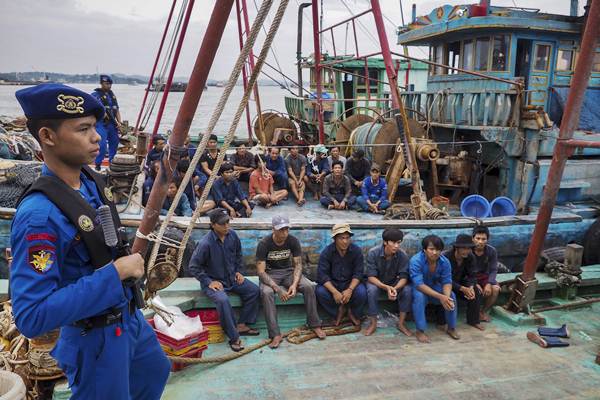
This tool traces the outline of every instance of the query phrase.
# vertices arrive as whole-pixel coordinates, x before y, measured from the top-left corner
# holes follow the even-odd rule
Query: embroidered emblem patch
[[[29,248],[29,264],[36,272],[43,273],[47,272],[55,262],[55,248],[51,246],[33,246]]]
[[[85,215],[81,215],[78,219],[78,223],[80,228],[84,231],[86,232],[90,232],[94,230],[94,225],[92,221],[89,217]]]
[[[113,200],[113,194],[110,188],[106,187],[104,189],[104,194],[107,199],[108,200],[112,202]]]
[[[56,107],[58,111],[64,112],[68,114],[84,114],[84,109],[82,106],[84,102],[83,97],[79,96],[75,96],[69,95],[59,94],[57,98],[59,103]]]

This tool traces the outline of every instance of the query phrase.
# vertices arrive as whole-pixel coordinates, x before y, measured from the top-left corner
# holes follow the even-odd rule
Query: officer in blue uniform
[[[110,191],[105,189],[99,176],[88,167],[98,154],[100,138],[93,126],[105,115],[102,104],[85,92],[61,84],[45,84],[17,91],[16,96],[25,113],[29,130],[41,144],[45,162],[40,179],[26,192],[17,209],[11,229],[11,244],[14,256],[10,280],[14,316],[17,327],[26,337],[34,337],[60,327],[60,336],[51,354],[66,374],[74,399],[159,399],[168,378],[170,364],[160,346],[152,329],[132,301],[132,289],[122,282],[129,278],[140,278],[144,272],[143,259],[138,253],[114,259],[114,250],[104,244],[102,228],[96,219],[96,209],[104,203],[110,206],[115,224],[120,224]]]
[[[101,137],[100,146],[100,151],[95,160],[96,169],[100,171],[100,166],[106,154],[108,142],[108,155],[110,162],[116,154],[119,142],[119,129],[122,125],[122,121],[116,96],[111,89],[113,81],[111,77],[107,75],[100,75],[100,88],[96,88],[92,94],[96,99],[102,103],[105,113],[103,118],[99,118],[96,124],[96,130]]]

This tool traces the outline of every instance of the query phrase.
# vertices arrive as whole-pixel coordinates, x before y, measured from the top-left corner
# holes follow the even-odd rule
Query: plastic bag
[[[203,327],[199,316],[194,317],[190,317],[184,314],[179,307],[173,306],[166,306],[162,301],[158,295],[153,299],[153,303],[169,313],[172,314],[173,322],[170,327],[161,316],[156,313],[153,319],[155,327],[158,331],[175,339],[180,340],[188,336],[201,332]]]

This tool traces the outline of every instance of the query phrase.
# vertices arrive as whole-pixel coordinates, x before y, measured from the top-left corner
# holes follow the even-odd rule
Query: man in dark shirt
[[[310,159],[307,168],[305,179],[305,184],[313,194],[314,200],[318,200],[321,196],[323,183],[326,175],[330,173],[329,164],[327,158],[327,148],[323,145],[320,144],[315,146],[314,153],[315,151],[314,158]]]
[[[361,195],[361,189],[364,179],[369,176],[370,172],[370,161],[364,158],[364,150],[358,149],[353,152],[351,157],[346,161],[345,168],[345,173],[349,178],[351,182],[354,194]]]
[[[297,238],[289,234],[290,223],[288,217],[276,215],[272,219],[272,234],[264,238],[259,242],[256,253],[256,262],[257,274],[260,279],[260,285],[261,297],[269,334],[272,340],[269,346],[273,349],[279,347],[282,337],[278,324],[275,302],[275,293],[279,296],[281,301],[286,302],[297,295],[298,290],[303,294],[307,316],[307,324],[321,340],[325,338],[325,334],[321,327],[321,321],[318,314],[314,286],[312,282],[302,275],[302,252],[300,243]]]
[[[305,156],[299,153],[298,146],[292,146],[288,155],[285,160],[288,174],[288,182],[290,189],[297,201],[297,206],[302,206],[306,203],[304,198],[306,185],[304,180],[307,170],[307,160]]]
[[[489,311],[496,301],[500,291],[500,287],[497,282],[496,277],[498,270],[498,261],[496,248],[488,244],[490,235],[488,227],[483,226],[477,226],[473,229],[472,238],[475,245],[473,251],[475,259],[477,286],[481,292],[483,297],[483,304],[480,317],[481,321],[488,322],[490,321]]]
[[[352,195],[351,186],[349,179],[343,172],[343,165],[341,161],[334,161],[333,166],[332,173],[326,176],[323,185],[323,196],[320,200],[321,204],[326,208],[340,210],[352,208],[356,201],[356,197]]]
[[[235,351],[240,351],[244,348],[239,335],[259,335],[258,331],[248,326],[248,324],[255,324],[258,311],[260,292],[258,286],[243,277],[242,273],[243,267],[241,243],[235,231],[229,229],[230,218],[226,210],[219,208],[209,212],[211,230],[199,242],[189,262],[189,270],[194,277],[199,280],[204,294],[214,302],[218,311],[221,325],[229,338],[230,347]],[[243,304],[237,325],[235,319],[233,310],[228,297],[229,292],[239,294]]]
[[[317,273],[317,282],[316,297],[323,308],[332,316],[336,318],[335,324],[339,325],[346,314],[354,325],[359,325],[367,298],[366,288],[361,282],[364,276],[363,254],[360,248],[351,242],[352,232],[348,224],[335,224],[332,229],[332,237],[334,242],[328,245],[320,254]]]
[[[395,228],[388,228],[383,231],[382,237],[383,241],[381,245],[371,248],[368,253],[366,265],[368,281],[366,285],[367,290],[369,326],[364,332],[366,336],[372,335],[376,330],[377,326],[378,306],[378,298],[381,291],[385,291],[389,300],[397,303],[399,311],[399,319],[397,325],[398,330],[407,336],[412,336],[412,332],[405,326],[405,319],[412,306],[412,291],[408,281],[409,277],[408,268],[409,257],[400,247],[403,239],[403,232]]]
[[[244,143],[240,143],[236,149],[236,153],[230,156],[229,160],[234,166],[235,173],[238,175],[238,181],[243,182],[249,182],[250,175],[254,170],[256,168],[256,164],[254,159],[254,155],[247,150],[247,145]]]
[[[155,135],[152,139],[153,146],[148,153],[146,157],[146,172],[150,171],[151,165],[154,161],[159,161],[162,157],[164,146],[165,148],[166,141],[165,137],[161,135]]]
[[[252,207],[248,201],[247,196],[242,190],[239,183],[235,177],[233,165],[229,162],[224,162],[221,167],[221,172],[222,176],[215,181],[210,193],[210,195],[218,207],[222,207],[227,210],[231,218],[241,217],[248,218],[252,215]]]
[[[472,326],[480,330],[484,330],[484,328],[480,323],[481,291],[476,287],[475,268],[475,260],[471,250],[474,246],[472,239],[469,235],[459,234],[456,238],[453,248],[442,253],[450,262],[452,271],[452,289],[457,297],[466,301],[467,305],[467,323]]]
[[[145,208],[150,194],[160,166],[160,161],[156,160],[151,163],[149,169],[146,174],[146,178],[143,184],[142,199],[142,204]]]
[[[275,186],[275,190],[287,189],[288,176],[286,164],[282,156],[280,156],[280,152],[278,148],[274,147],[269,150],[269,156],[266,160],[266,166],[268,171],[272,176],[274,180]]]
[[[199,160],[199,165],[200,163],[202,173],[208,178],[211,174],[214,167],[219,154],[218,143],[218,138],[215,134],[211,134],[207,144],[205,152],[202,155]]]

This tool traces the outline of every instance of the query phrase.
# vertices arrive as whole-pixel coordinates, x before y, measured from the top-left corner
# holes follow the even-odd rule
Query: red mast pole
[[[571,84],[556,145],[554,151],[552,162],[549,170],[535,227],[525,262],[522,276],[524,281],[532,280],[535,276],[538,261],[543,248],[544,241],[549,225],[563,173],[568,157],[572,154],[573,148],[568,146],[568,141],[572,139],[574,131],[578,126],[581,107],[589,80],[598,39],[600,32],[600,0],[590,1],[591,4],[581,44],[581,48]]]
[[[321,63],[321,56],[319,26],[318,0],[312,0],[313,33],[314,49],[315,76],[317,92],[318,116],[319,143],[324,144],[325,138],[323,115],[322,90],[322,79],[320,61]]]
[[[152,137],[156,136],[166,104],[176,68],[183,43],[194,4],[194,0],[190,0],[186,12],[182,26],[182,28],[175,51],[174,56],[169,73],[167,81],[165,85],[163,94],[152,133]],[[151,147],[151,140],[150,145]]]
[[[139,125],[141,121],[142,114],[151,88],[156,70],[158,63],[162,50],[166,36],[172,17],[177,0],[173,0],[173,1],[168,17],[167,21],[161,40],[157,54],[148,83],[143,99],[137,119],[134,131],[134,135],[137,134],[140,127]]]
[[[174,148],[182,148],[187,136],[204,88],[224,31],[233,5],[233,0],[220,0],[215,5],[189,80],[187,89],[184,95],[173,129],[173,133],[169,139],[169,145]],[[173,153],[171,158],[165,159],[161,163],[157,179],[153,185],[143,217],[138,230],[144,235],[148,235],[155,227],[167,192],[168,184],[172,179],[172,174],[165,171],[166,163],[168,171],[173,171],[179,158]],[[131,249],[135,252],[145,253],[148,240],[137,237]]]

